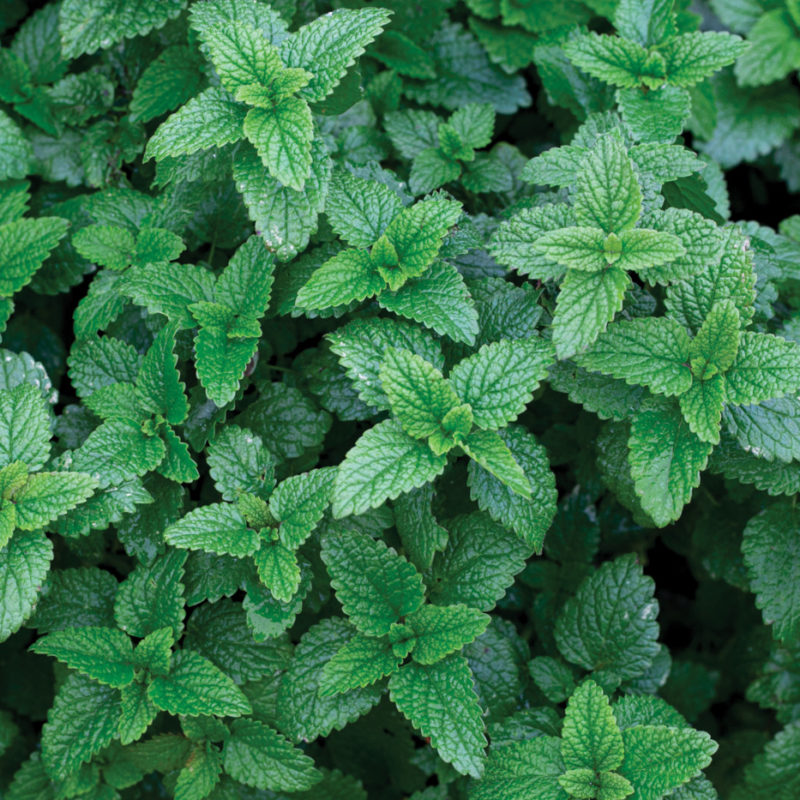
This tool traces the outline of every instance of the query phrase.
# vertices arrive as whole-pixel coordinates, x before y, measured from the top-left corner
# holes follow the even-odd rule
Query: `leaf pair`
[[[568,702],[560,738],[546,734],[513,744],[492,748],[483,780],[472,785],[470,800],[520,800],[535,796],[589,800],[622,800],[631,795],[644,800],[659,800],[697,776],[710,762],[717,745],[705,732],[692,729],[677,712],[657,697],[625,696],[612,706],[601,688],[589,679],[574,691]]]
[[[446,236],[462,215],[461,204],[442,196],[428,197],[404,209],[398,196],[385,184],[364,179],[342,172],[335,176],[326,210],[333,229],[352,246],[344,249],[317,269],[297,294],[296,307],[305,311],[326,311],[377,296],[378,304],[388,310],[421,323],[456,340],[471,344],[477,332],[477,314],[463,280],[455,268],[438,258]]]
[[[278,601],[287,602],[295,595],[300,585],[301,573],[296,551],[311,534],[322,517],[330,501],[330,493],[335,475],[334,468],[322,468],[287,478],[277,486],[267,502],[252,494],[242,491],[236,504],[217,503],[205,505],[190,512],[164,530],[164,539],[174,547],[242,558],[252,558],[261,581]]]
[[[703,32],[679,33],[672,0],[661,0],[643,5],[635,0],[624,0],[616,9],[614,20],[619,36],[590,32],[577,35],[563,45],[563,50],[572,63],[588,74],[617,87],[616,96],[622,115],[634,134],[642,141],[670,141],[680,133],[691,108],[691,99],[688,89],[734,61],[749,46],[737,36],[721,32]]]
[[[487,345],[455,366],[447,380],[430,362],[406,349],[386,347],[379,377],[394,418],[380,423],[365,433],[348,453],[338,470],[333,496],[333,514],[337,517],[360,513],[432,480],[445,469],[447,452],[457,447],[520,496],[531,498],[531,488],[528,479],[497,430],[515,419],[524,409],[552,361],[552,347],[544,339],[504,340]]]
[[[481,773],[485,741],[479,706],[472,685],[472,676],[466,660],[456,653],[486,630],[490,618],[486,614],[462,604],[442,606],[425,604],[425,588],[421,576],[411,564],[382,542],[362,533],[334,528],[323,537],[322,555],[338,600],[357,632],[325,665],[320,683],[321,696],[334,695],[370,685],[389,675],[389,694],[400,710],[432,743],[442,757],[464,773],[477,776]],[[446,708],[439,693],[446,687]]]

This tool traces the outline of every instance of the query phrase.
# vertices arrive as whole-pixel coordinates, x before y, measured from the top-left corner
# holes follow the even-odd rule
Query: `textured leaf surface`
[[[40,391],[26,381],[8,390],[0,390],[0,467],[4,467],[15,461],[21,461],[33,469],[41,467],[49,457],[50,449],[50,426],[46,402],[42,397]]]
[[[756,604],[761,608],[765,623],[773,625],[774,636],[785,641],[795,641],[800,635],[800,584],[797,577],[800,572],[800,542],[798,538],[798,516],[794,504],[788,501],[781,501],[770,506],[749,521],[745,527],[742,550],[752,589],[756,595]]]
[[[329,532],[323,539],[322,557],[331,577],[331,584],[344,611],[356,627],[365,635],[378,636],[388,633],[390,626],[404,616],[416,610],[423,603],[424,589],[421,576],[411,564],[382,542],[374,540],[365,534],[342,529]]]
[[[725,374],[728,402],[737,405],[756,404],[765,400],[780,397],[800,387],[800,346],[776,336],[751,332],[744,332],[735,359]]]
[[[46,536],[39,532],[21,532],[14,535],[6,546],[0,552],[0,641],[7,639],[10,634],[14,633],[31,614],[38,594],[48,572],[53,554],[53,548]]]
[[[623,556],[611,562],[607,562],[581,584],[575,596],[567,602],[556,622],[555,637],[560,651],[570,661],[587,669],[607,671],[622,680],[638,677],[648,668],[658,649],[657,601],[653,599],[654,585],[652,579],[643,575],[641,567],[632,556]]]
[[[43,216],[36,219],[21,219],[0,227],[0,297],[12,295],[29,283],[46,258],[66,234],[68,226],[67,220],[57,217]]]
[[[352,689],[366,687],[395,671],[402,659],[393,653],[391,644],[386,637],[375,638],[356,633],[333,657],[325,666],[320,683],[320,691],[323,696],[335,695]]]
[[[227,504],[209,504],[193,510],[180,520],[167,528],[164,532],[164,539],[174,546],[179,548],[203,550],[221,555],[226,554],[238,557],[252,555],[258,547],[259,541],[258,535],[247,527],[239,511],[235,506]]]
[[[472,685],[472,674],[463,656],[453,655],[430,666],[419,665],[412,662],[404,666],[390,678],[389,689],[391,698],[398,708],[424,736],[430,737],[431,743],[441,758],[450,763],[461,773],[479,777],[483,773],[486,741],[480,707]]]
[[[362,513],[370,508],[378,507],[387,499],[393,499],[432,480],[443,471],[446,464],[446,456],[435,456],[427,444],[414,439],[404,432],[399,424],[392,419],[380,423],[362,435],[339,466],[333,492],[333,513],[336,518]]]
[[[622,762],[624,753],[622,737],[608,699],[598,685],[590,680],[586,680],[571,696],[567,704],[562,735],[562,755],[566,769],[586,769],[599,772],[616,770]]]
[[[408,624],[413,631],[416,639],[413,651],[413,660],[420,664],[434,664],[446,656],[459,650],[482,634],[490,620],[488,616],[477,610],[461,604],[446,606],[437,606],[428,604],[421,607],[408,617]]]

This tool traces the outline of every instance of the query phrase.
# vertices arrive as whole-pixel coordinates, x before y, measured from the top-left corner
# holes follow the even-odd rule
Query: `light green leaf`
[[[345,249],[329,260],[314,272],[310,279],[298,292],[296,303],[297,308],[309,310],[320,310],[349,304],[354,301],[361,301],[382,291],[385,285],[384,281],[375,269],[367,252],[353,249]]]
[[[164,121],[149,139],[145,154],[147,159],[154,158],[158,161],[170,156],[177,156],[223,145],[240,140],[243,135],[243,126],[247,113],[247,107],[237,102],[221,87],[210,87],[195,97]]]
[[[254,145],[260,157],[272,176],[282,184],[298,191],[302,190],[311,168],[311,143],[313,136],[313,125],[310,108],[304,100],[294,97],[288,97],[267,108],[251,108],[245,119],[243,129],[245,135]]]
[[[165,541],[176,547],[195,550],[203,550],[221,555],[226,554],[241,558],[253,554],[257,549],[260,541],[258,535],[247,527],[239,511],[233,504],[217,503],[202,506],[186,514],[182,519],[167,527],[163,533]]]
[[[450,372],[449,381],[459,398],[471,406],[475,424],[484,429],[495,429],[503,427],[512,422],[523,412],[554,359],[553,346],[540,336],[527,339],[505,339],[485,345],[475,354],[459,362]]]
[[[96,264],[114,270],[124,270],[133,260],[136,244],[135,236],[127,229],[111,225],[102,225],[96,224],[87,226],[77,231],[72,238],[72,244],[82,257]]]
[[[369,636],[382,636],[388,632],[392,624],[419,608],[424,598],[424,588],[421,576],[411,564],[382,542],[374,540],[366,534],[335,527],[323,537],[321,555],[331,577],[331,584],[344,611],[360,632]]]
[[[324,697],[336,695],[357,688],[362,688],[373,684],[382,678],[393,673],[400,664],[402,659],[393,653],[391,644],[386,637],[377,638],[356,633],[325,665],[320,682],[320,694]]]
[[[692,382],[692,373],[687,365],[691,344],[689,337],[683,326],[668,317],[649,317],[612,323],[588,351],[575,357],[575,361],[579,366],[624,380],[627,384],[645,386],[656,394],[678,395],[688,390]]]
[[[706,732],[692,729],[661,726],[642,725],[626,728],[622,733],[625,751],[625,758],[618,772],[635,786],[637,800],[657,800],[688,781],[708,765],[718,746]]]
[[[756,404],[768,399],[777,398],[797,390],[800,385],[800,345],[770,334],[764,334],[747,331],[742,333],[740,346],[733,362],[725,374],[727,395],[727,401],[733,405],[743,405]]]
[[[418,439],[425,439],[439,432],[446,414],[459,405],[459,399],[450,384],[434,366],[409,350],[388,347],[385,352],[379,375],[382,387],[388,398],[392,413],[407,434]]]
[[[707,380],[720,373],[725,373],[733,363],[739,348],[740,336],[740,317],[735,305],[731,299],[718,301],[713,307],[704,321],[690,347],[689,356],[692,372],[696,379]]]
[[[30,168],[30,163],[34,155],[31,143],[18,126],[5,111],[0,110],[0,179],[4,180],[10,178],[24,178]]]
[[[675,86],[690,87],[709,76],[714,72],[734,62],[738,56],[747,50],[748,45],[738,36],[724,32],[693,32],[682,34],[673,38],[658,48],[664,59],[669,83]]]
[[[562,755],[566,769],[587,769],[596,772],[612,771],[617,769],[622,762],[624,754],[622,737],[608,699],[601,688],[593,681],[587,680],[577,688],[570,698],[567,704],[562,732]]]
[[[260,436],[249,430],[232,424],[226,424],[206,449],[206,462],[217,489],[225,500],[233,502],[242,491],[258,495],[266,494],[274,485],[274,460]]]
[[[247,338],[237,339],[229,338],[225,329],[214,325],[205,325],[200,328],[195,339],[196,368],[198,377],[209,398],[219,407],[225,406],[234,399],[246,369],[258,346],[258,338]]]
[[[407,435],[396,420],[385,420],[364,433],[347,454],[343,462],[339,466],[333,492],[333,514],[335,518],[362,513],[368,509],[378,507],[387,499],[393,499],[403,493],[427,483],[443,472],[447,462],[446,456],[434,454],[428,445]]]
[[[605,134],[597,139],[595,146],[581,162],[577,178],[574,199],[574,211],[578,224],[597,227],[608,233],[620,233],[633,227],[639,218],[642,208],[642,195],[634,167],[620,139],[615,134]]]
[[[561,284],[552,326],[554,343],[559,359],[569,358],[583,351],[596,340],[623,305],[625,293],[632,283],[626,272],[615,267],[610,267],[599,273],[582,272],[577,270],[569,271]]]
[[[515,459],[502,437],[494,431],[488,431],[476,430],[462,440],[460,445],[466,454],[485,470],[490,473],[516,494],[526,499],[530,500],[532,496],[531,485],[522,468]]]
[[[624,38],[607,35],[602,35],[593,32],[573,37],[563,47],[564,51],[572,63],[591,76],[617,86],[633,88],[639,85],[648,60],[648,51],[637,43]]]
[[[479,778],[484,770],[486,740],[480,706],[473,685],[473,678],[466,659],[459,655],[453,655],[432,665],[422,665],[411,662],[392,675],[389,682],[390,697],[397,707],[423,736],[430,737],[431,743],[441,758],[455,767],[460,773]]]
[[[181,650],[174,655],[172,667],[168,675],[153,677],[148,692],[151,699],[157,707],[169,713],[188,716],[209,715],[236,717],[253,712],[246,697],[228,676],[203,657],[189,650]]]
[[[679,518],[684,505],[689,502],[693,489],[699,485],[700,473],[705,467],[713,445],[698,438],[691,430],[675,401],[653,398],[645,401],[633,419],[629,443],[631,472],[637,493],[644,509],[660,527]]]
[[[328,96],[341,81],[348,69],[363,52],[365,47],[377,37],[388,21],[390,12],[383,8],[337,9],[316,19],[300,28],[281,44],[280,54],[286,66],[306,69],[314,76],[306,87],[299,94],[310,102],[318,102]]]
[[[92,495],[97,485],[97,481],[89,475],[76,472],[40,472],[30,476],[24,486],[15,493],[13,499],[16,510],[16,523],[18,528],[24,530],[32,530],[43,527],[77,506]]]
[[[282,602],[289,602],[299,588],[301,575],[295,552],[280,542],[262,542],[261,546],[254,555],[254,560],[260,580],[270,591],[276,599]]]
[[[79,671],[100,682],[121,689],[134,681],[133,650],[130,638],[123,632],[113,628],[99,627],[82,627],[53,632],[37,640],[30,648],[33,652],[54,657],[71,668]]]
[[[678,398],[682,415],[687,422],[691,431],[703,441],[718,445],[720,438],[720,427],[723,409],[726,399],[726,382],[722,375],[717,374],[706,380],[695,380],[690,388]]]
[[[645,270],[675,261],[685,255],[686,251],[678,237],[670,233],[644,229],[631,229],[623,232],[620,237],[622,250],[615,264],[619,269],[634,270]]]
[[[321,774],[314,766],[313,760],[295,747],[286,739],[270,727],[256,720],[242,719],[234,722],[231,727],[230,737],[226,740],[223,749],[223,761],[226,772],[239,781],[247,785],[266,790],[277,791],[300,791],[308,789],[321,779]]]
[[[483,633],[490,621],[490,617],[480,611],[462,604],[443,606],[426,604],[421,607],[407,617],[407,624],[413,631],[416,640],[412,653],[413,660],[420,664],[434,664],[450,654],[460,650]]]
[[[737,81],[742,86],[757,86],[769,84],[782,79],[800,66],[800,40],[797,35],[797,29],[788,10],[783,8],[774,8],[763,13],[749,32],[747,40],[750,46],[737,60],[734,69]]]
[[[559,228],[545,232],[533,242],[533,249],[554,262],[566,268],[595,272],[605,268],[609,264],[604,247],[607,235],[598,227],[586,227],[574,226],[565,228]]]
[[[336,473],[336,469],[327,467],[288,477],[278,485],[270,498],[269,510],[280,523],[278,533],[281,541],[288,547],[296,548],[304,542],[317,526],[329,504]]]
[[[185,385],[181,382],[177,364],[177,357],[174,352],[176,325],[167,325],[158,333],[143,360],[137,378],[137,396],[141,406],[154,414],[161,414],[171,424],[180,424],[185,420],[189,412],[189,405],[185,395]]]
[[[432,191],[458,179],[461,174],[461,166],[459,162],[442,153],[439,148],[429,148],[418,154],[413,161],[409,178],[409,187],[414,195],[421,195]]]

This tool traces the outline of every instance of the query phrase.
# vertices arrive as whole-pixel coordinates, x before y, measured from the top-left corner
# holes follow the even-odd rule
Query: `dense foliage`
[[[800,227],[800,91],[800,4],[795,0],[474,0],[66,0],[38,3],[3,0],[0,19],[0,795],[8,800],[571,800],[797,800],[800,793]]]

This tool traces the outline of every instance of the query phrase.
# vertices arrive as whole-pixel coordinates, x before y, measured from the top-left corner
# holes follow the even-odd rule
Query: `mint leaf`
[[[16,533],[0,552],[0,599],[0,641],[5,641],[12,633],[16,632],[25,620],[31,615],[41,586],[49,570],[53,552],[52,543],[40,531]]]
[[[622,736],[608,700],[599,685],[588,679],[571,696],[567,704],[562,735],[561,753],[567,770],[586,769],[596,773],[616,770],[623,761],[624,752]]]

